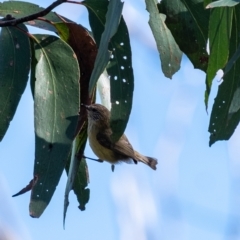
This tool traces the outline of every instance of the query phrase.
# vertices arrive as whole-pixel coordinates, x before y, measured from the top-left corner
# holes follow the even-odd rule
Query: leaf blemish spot
[[[120,45],[123,46],[124,44],[125,43],[121,42]]]
[[[114,76],[114,80],[117,80],[119,78],[116,76]]]
[[[126,61],[127,57],[128,56],[123,56],[123,60],[124,58]]]
[[[126,103],[127,103],[127,100],[123,101]]]
[[[121,66],[122,71],[124,68],[124,66]]]
[[[113,53],[110,57],[112,60],[114,57]]]
[[[123,82],[126,83],[126,79],[122,79]]]
[[[114,102],[118,105],[119,103],[119,101]]]
[[[20,46],[17,42],[16,47],[17,50],[18,48],[19,50]]]

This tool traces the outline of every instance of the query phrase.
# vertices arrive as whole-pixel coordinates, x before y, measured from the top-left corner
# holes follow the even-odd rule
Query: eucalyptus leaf
[[[207,109],[208,104],[208,100],[211,88],[212,82],[218,70],[224,68],[228,60],[229,54],[230,35],[231,35],[232,24],[233,8],[216,8],[211,11],[210,21],[209,26],[209,43],[210,53],[207,71],[206,80],[205,103]]]
[[[111,111],[111,118],[110,122],[113,132],[111,137],[113,141],[117,141],[121,137],[125,130],[129,117],[131,110],[132,104],[132,100],[134,84],[134,79],[132,67],[132,62],[131,49],[128,30],[125,22],[123,17],[121,17],[118,29],[116,33],[109,42],[108,49],[111,53],[110,61],[106,68],[110,82],[111,102],[112,106]],[[106,19],[105,17],[107,12],[109,1],[105,0],[100,0],[96,1],[91,0],[87,0],[82,3],[88,8],[89,14],[89,20],[94,37],[99,46],[102,34],[104,30],[104,26]]]
[[[172,78],[173,74],[179,70],[182,56],[182,52],[179,48],[173,37],[171,32],[168,28],[165,23],[166,17],[164,14],[160,13],[157,6],[158,2],[157,0],[146,0],[147,11],[148,11],[150,15],[149,24],[153,33],[157,46],[160,56],[162,68],[162,70],[165,76],[169,78]]]
[[[175,40],[182,52],[184,52],[190,60],[195,68],[200,69],[206,73],[208,62],[207,44],[208,38],[208,27],[209,21],[210,11],[203,9],[203,0],[172,0],[170,1],[166,0],[162,0],[158,5],[159,12],[166,15],[166,19],[165,24],[170,30]]]
[[[217,95],[215,99],[211,115],[209,127],[210,137],[210,146],[217,141],[222,140],[228,140],[232,135],[240,120],[240,59],[238,58],[233,64],[232,66],[224,75],[223,81],[219,87]],[[240,42],[240,38],[239,34],[240,28],[240,18],[239,14],[240,8],[240,4],[234,8],[233,17],[232,32],[230,40],[230,48],[229,52],[231,58],[237,52]]]
[[[19,102],[24,91],[28,80],[28,76],[30,68],[30,44],[28,36],[22,31],[27,31],[27,28],[22,24],[17,27],[6,27],[1,29],[0,38],[0,94],[1,98],[0,103],[0,141],[2,140],[9,126],[10,122],[13,118],[17,108]]]
[[[43,35],[34,35],[32,43],[35,51],[35,56],[37,63],[35,69],[35,73],[34,108],[35,138],[35,152],[34,175],[37,179],[36,184],[33,186],[29,210],[32,217],[39,217],[47,206],[53,195],[62,173],[66,164],[67,159],[71,149],[72,142],[74,138],[78,120],[79,102],[79,82],[80,74],[77,60],[71,48],[63,41],[55,36]]]

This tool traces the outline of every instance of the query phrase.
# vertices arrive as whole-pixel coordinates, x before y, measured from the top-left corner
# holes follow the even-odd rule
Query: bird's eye
[[[91,109],[93,110],[91,111],[96,112],[96,109],[94,108]]]

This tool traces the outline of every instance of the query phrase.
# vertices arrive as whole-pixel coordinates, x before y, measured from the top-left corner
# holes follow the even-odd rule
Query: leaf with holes
[[[5,1],[7,2],[0,3],[0,16],[4,17],[7,15],[5,14],[10,14],[15,18],[19,18],[27,16],[44,10],[45,8],[40,7],[37,5],[32,3],[20,1]],[[55,27],[53,25],[43,21],[37,20],[32,20],[25,23],[27,24],[36,27],[37,27],[51,31],[56,31]],[[46,19],[53,22],[59,22],[62,20],[53,12],[51,12],[44,16],[45,20]],[[69,21],[71,21],[65,18],[63,18]]]
[[[10,122],[13,118],[19,102],[24,91],[28,80],[28,76],[30,67],[30,45],[28,36],[24,33],[18,29],[14,27],[6,27],[1,29],[0,38],[0,94],[1,98],[0,103],[0,141],[2,140],[9,126]],[[23,24],[17,26],[25,31],[27,31],[27,29]]]
[[[230,138],[239,122],[240,118],[240,88],[239,90],[240,82],[240,59],[238,59],[233,65],[231,69],[225,74],[224,73],[224,78],[222,83],[219,87],[217,96],[214,103],[209,126],[210,138],[210,146],[215,142],[219,140],[227,140]],[[239,17],[240,6],[238,5],[234,11],[233,17],[233,21],[232,32],[230,40],[230,56],[233,56],[237,50],[240,43],[240,38],[239,34],[240,28],[240,15]]]
[[[163,14],[159,14],[159,11],[157,6],[158,2],[157,0],[146,0],[147,11],[151,14],[150,15],[149,24],[153,33],[157,46],[160,56],[162,68],[162,70],[165,76],[169,78],[172,78],[173,74],[179,70],[182,56],[182,53],[174,39],[172,35],[172,34],[168,28],[165,23],[166,16]]]
[[[33,217],[39,217],[47,206],[50,201],[58,183],[66,163],[74,137],[77,125],[79,106],[79,82],[80,74],[77,59],[72,49],[63,41],[55,36],[43,35],[34,35],[33,47],[37,63],[35,69],[35,73],[34,106],[35,140],[35,152],[34,175],[38,179],[32,190],[30,206],[30,215]]]
[[[211,88],[212,82],[218,70],[224,68],[228,60],[229,50],[229,46],[232,24],[233,8],[218,8],[212,10],[210,18],[209,29],[209,43],[210,53],[207,71],[206,80],[205,103],[207,109],[208,106],[208,100]]]
[[[185,53],[192,63],[194,67],[202,70],[206,72],[208,63],[208,54],[206,49],[208,38],[208,34],[209,12],[204,9],[202,0],[173,0],[169,1],[167,0],[163,0],[158,4],[159,12],[167,16],[165,23],[170,30],[181,51]]]
[[[134,79],[132,65],[131,47],[127,27],[125,21],[121,18],[120,24],[117,32],[112,39],[109,48],[112,53],[111,57],[110,62],[107,67],[107,71],[110,77],[111,93],[111,103],[112,103],[110,124],[113,131],[113,133],[111,137],[113,141],[117,141],[121,137],[124,132],[131,111],[134,86]]]
[[[112,138],[114,142],[120,138],[125,130],[129,117],[131,110],[134,84],[133,69],[132,71],[131,49],[128,31],[123,17],[121,17],[118,29],[116,33],[113,37],[109,42],[108,48],[112,53],[109,64],[107,66],[107,70],[110,80],[111,101],[112,105],[111,114],[111,122],[110,122],[113,132]],[[88,8],[89,14],[89,19],[92,31],[97,44],[100,44],[100,39],[102,34],[104,30],[104,25],[106,21],[105,16],[107,12],[107,7],[109,2],[106,0],[96,1],[88,0],[82,3]]]

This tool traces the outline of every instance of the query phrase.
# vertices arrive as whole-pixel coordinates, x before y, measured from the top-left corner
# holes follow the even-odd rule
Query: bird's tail
[[[156,165],[158,164],[157,159],[150,157],[144,156],[139,153],[136,151],[134,151],[135,157],[134,161],[135,160],[139,161],[147,165],[153,169],[154,170],[156,170]]]

